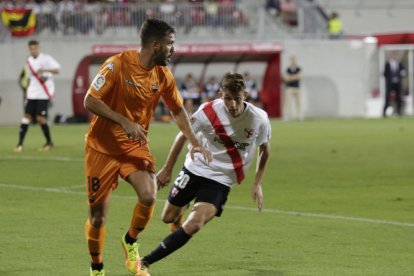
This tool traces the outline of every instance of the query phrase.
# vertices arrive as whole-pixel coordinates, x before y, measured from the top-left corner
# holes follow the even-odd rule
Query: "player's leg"
[[[85,232],[88,245],[89,252],[91,260],[90,275],[101,275],[97,273],[104,273],[103,266],[103,250],[106,232],[106,219],[108,211],[110,195],[103,202],[98,204],[90,205],[89,208],[89,217],[85,224]]]
[[[155,175],[151,172],[143,170],[141,171],[136,171],[128,176],[126,179],[134,189],[138,196],[138,200],[134,208],[129,229],[128,230],[121,240],[122,245],[125,252],[125,263],[128,270],[132,273],[137,273],[140,267],[140,259],[137,240],[140,233],[145,229],[152,217],[155,205],[156,193],[157,190],[155,182]]]
[[[157,248],[143,258],[142,261],[143,266],[147,267],[152,264],[166,257],[186,244],[194,234],[195,234],[209,221],[213,218],[217,212],[217,208],[213,204],[204,202],[197,202],[194,206],[188,217],[184,223],[182,227],[178,228],[177,230],[166,237]]]
[[[174,222],[168,223],[168,227],[170,232],[174,232],[176,231],[183,225],[184,221],[184,214],[185,210],[183,207],[182,211],[183,210],[182,212],[177,218]]]
[[[16,152],[22,152],[23,150],[23,146],[24,140],[28,130],[30,123],[32,119],[30,115],[31,114],[24,114],[23,119],[22,117],[21,124],[19,130],[19,138],[18,143],[15,149],[13,150]]]
[[[291,112],[291,99],[292,97],[291,88],[287,88],[286,90],[285,97],[285,118],[286,120],[290,120],[292,115]]]
[[[398,116],[402,116],[403,102],[403,96],[402,85],[399,83],[395,85],[396,87],[395,92],[396,96],[395,94],[396,105],[397,113]]]
[[[138,198],[137,202],[134,208],[129,229],[121,239],[122,246],[125,252],[126,261],[125,262],[128,270],[132,273],[136,273],[140,266],[140,259],[138,251],[138,244],[137,242],[138,236],[146,227],[152,217],[154,211],[157,188],[155,178],[155,173],[154,160],[149,151],[148,147],[144,146],[133,151],[122,157],[121,160],[120,175],[132,186],[136,193]]]
[[[170,232],[174,232],[179,228],[181,227],[184,222],[184,214],[189,205],[182,207],[176,206],[172,204],[168,201],[166,201],[162,214],[162,219],[164,223],[167,223],[169,228]]]
[[[50,129],[47,122],[47,118],[48,110],[49,100],[38,100],[36,114],[36,119],[42,130],[44,136],[46,140],[46,142],[42,148],[41,150],[44,151],[48,151],[53,147],[53,143],[51,138]]]
[[[220,216],[222,212],[222,208],[227,200],[229,191],[229,187],[223,185],[212,180],[197,176],[183,168],[171,189],[168,201],[174,205],[184,207],[190,202],[192,198],[196,197],[196,202],[187,218],[182,226],[165,238],[158,247],[142,259],[142,265],[146,267],[155,262],[164,258],[183,246],[188,242],[191,237],[195,234],[208,222],[215,216]]]
[[[88,198],[89,210],[89,216],[85,224],[85,233],[89,251],[91,264],[91,275],[100,275],[97,273],[103,273],[103,252],[106,229],[106,222],[108,211],[111,191],[116,188],[117,184],[118,171],[119,163],[107,155],[98,152],[87,146],[86,149],[85,161],[86,183],[86,190]]]
[[[24,140],[28,130],[30,124],[32,120],[32,116],[35,112],[36,105],[35,100],[28,100],[25,106],[25,113],[21,121],[21,123],[19,131],[19,138],[18,143],[14,151],[17,152],[21,152],[23,149]]]
[[[387,87],[385,95],[383,111],[383,116],[384,118],[387,117],[387,110],[390,104],[390,98],[391,90]]]
[[[191,173],[185,168],[183,168],[178,175],[171,189],[162,214],[162,218],[163,222],[168,223],[169,228],[170,232],[174,232],[180,228],[184,221],[184,216],[185,210],[189,208],[189,203],[195,198],[198,186],[194,185],[194,176],[191,180]]]
[[[135,239],[138,237],[139,233],[143,231],[150,220],[152,216],[154,209],[157,189],[155,179],[155,174],[144,170],[140,170],[133,173],[129,175],[126,179],[131,185],[134,189],[137,195],[138,199],[134,209],[134,215],[133,215],[129,231],[131,238]]]
[[[300,93],[300,90],[297,88],[296,87],[293,91],[294,96],[295,100],[295,106],[296,118],[294,119],[300,120],[302,116],[301,113],[302,113],[301,110]]]

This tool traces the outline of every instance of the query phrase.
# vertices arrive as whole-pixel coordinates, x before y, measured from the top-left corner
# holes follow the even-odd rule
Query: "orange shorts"
[[[103,202],[108,196],[118,185],[118,175],[125,179],[134,172],[144,170],[155,174],[155,161],[150,153],[148,148],[146,147],[136,149],[123,155],[115,156],[108,155],[97,151],[86,144],[85,153],[85,163],[86,185],[86,192],[88,196],[88,201],[89,205],[94,205]]]

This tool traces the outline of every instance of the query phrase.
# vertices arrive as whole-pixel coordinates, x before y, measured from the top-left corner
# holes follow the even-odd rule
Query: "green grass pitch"
[[[361,119],[290,122],[272,121],[271,155],[264,181],[264,211],[258,212],[249,194],[254,173],[252,169],[242,185],[234,187],[222,217],[212,221],[184,247],[167,258],[151,266],[150,273],[155,276],[188,275],[245,276],[249,275],[268,276],[310,275],[321,276],[343,275],[408,276],[414,273],[414,118],[392,118],[384,120],[367,120]],[[83,231],[87,208],[84,184],[83,141],[87,125],[70,125],[65,126],[52,126],[52,133],[56,146],[51,152],[44,153],[37,150],[45,142],[38,126],[29,127],[24,153],[16,154],[12,151],[17,141],[18,127],[0,127],[0,276],[35,275],[88,275],[89,258]],[[136,197],[128,184],[122,181],[112,196],[104,257],[107,275],[129,275],[124,266],[124,258],[119,239],[127,229]],[[167,227],[160,221],[160,215],[168,189],[159,192],[156,210],[150,225],[141,236],[141,255],[148,253],[168,234]],[[160,168],[177,131],[175,124],[153,124],[150,129],[150,146]],[[174,171],[180,169],[184,153]]]

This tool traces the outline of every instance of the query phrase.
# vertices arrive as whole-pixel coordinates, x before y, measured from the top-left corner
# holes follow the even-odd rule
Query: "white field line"
[[[306,217],[313,217],[327,219],[360,222],[375,224],[392,225],[396,226],[409,227],[414,227],[414,223],[408,223],[395,221],[379,220],[366,218],[350,217],[338,215],[334,215],[313,213],[300,212],[292,211],[288,211],[273,209],[263,209],[262,212],[267,213],[279,214],[283,215],[299,217],[301,216]],[[44,192],[53,193],[58,193],[85,196],[85,192],[79,192],[68,190],[66,186],[66,188],[53,188],[37,187],[21,185],[13,184],[8,184],[0,183],[0,188],[8,189],[23,190]],[[246,211],[253,212],[257,212],[257,208],[253,208],[238,206],[230,206],[228,205],[224,207],[228,209]],[[112,194],[111,196],[117,198],[136,200],[137,196],[124,196]],[[157,201],[165,202],[163,199],[159,199]],[[79,185],[75,186],[79,188]]]
[[[14,155],[8,155],[2,156],[1,155],[0,160],[25,160],[44,161],[54,161],[73,162],[84,162],[84,158],[69,157],[63,156],[26,156],[18,154]]]
[[[67,190],[76,189],[85,188],[85,185],[82,185],[79,184],[75,185],[67,186],[59,187],[59,189],[63,190]]]

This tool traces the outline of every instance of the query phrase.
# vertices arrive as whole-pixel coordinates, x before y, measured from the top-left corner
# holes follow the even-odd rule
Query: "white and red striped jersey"
[[[29,85],[27,89],[27,99],[32,99],[36,100],[45,99],[50,99],[54,94],[55,89],[53,79],[53,74],[49,72],[46,72],[40,75],[33,74],[34,71],[35,73],[40,69],[60,69],[60,65],[52,56],[45,54],[41,53],[34,59],[31,55],[28,59],[26,63],[26,70],[30,79]],[[41,81],[44,81],[43,86]],[[47,91],[44,91],[46,87]]]
[[[241,183],[248,169],[252,162],[257,147],[268,142],[271,136],[271,126],[266,112],[245,101],[245,110],[237,117],[232,117],[226,109],[223,100],[218,99],[202,105],[193,115],[191,119],[193,128],[203,146],[211,151],[213,158],[212,162],[207,163],[201,154],[195,154],[194,160],[192,160],[190,154],[187,154],[184,166],[191,172],[196,175],[208,178],[230,187],[235,183]]]

